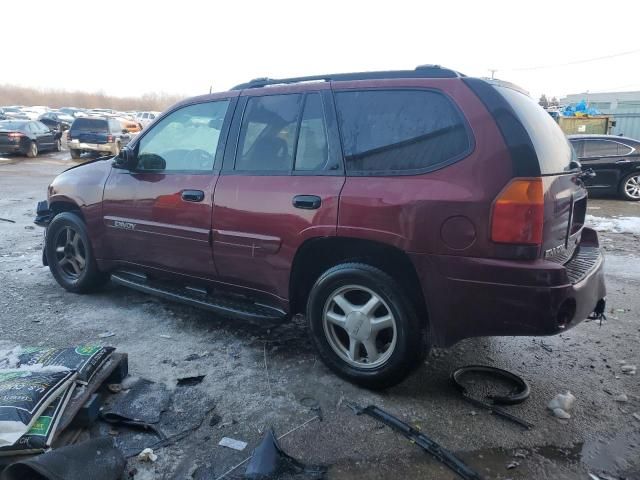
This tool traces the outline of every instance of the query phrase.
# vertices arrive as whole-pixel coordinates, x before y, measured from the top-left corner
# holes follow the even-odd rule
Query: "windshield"
[[[23,128],[26,122],[12,121],[0,121],[0,130],[19,130]]]
[[[575,158],[575,152],[561,129],[554,119],[539,105],[530,97],[511,88],[500,86],[495,87],[511,106],[528,133],[534,146],[538,159],[540,170],[542,175],[565,173],[570,170],[570,161]]]

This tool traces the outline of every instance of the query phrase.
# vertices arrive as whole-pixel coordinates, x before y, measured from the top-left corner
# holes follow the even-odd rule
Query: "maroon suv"
[[[584,226],[587,196],[574,152],[557,124],[529,96],[510,84],[467,77],[434,65],[407,71],[354,73],[276,80],[258,79],[225,92],[188,99],[168,109],[114,159],[100,159],[66,170],[50,184],[47,201],[39,204],[36,223],[47,226],[44,257],[58,283],[71,292],[86,292],[108,281],[211,310],[225,317],[270,322],[283,320],[304,312],[313,341],[327,366],[347,379],[369,387],[384,387],[401,381],[431,346],[449,346],[466,337],[502,335],[547,335],[561,332],[604,308],[605,289],[602,257],[596,232]]]

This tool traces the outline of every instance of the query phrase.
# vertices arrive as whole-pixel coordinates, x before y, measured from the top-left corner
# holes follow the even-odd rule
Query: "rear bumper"
[[[67,144],[69,149],[87,151],[94,151],[103,152],[114,153],[116,147],[114,143],[94,144],[96,143],[86,143],[80,142],[76,140],[73,140]]]
[[[564,265],[545,260],[525,261],[513,261],[478,258],[415,254],[411,256],[421,282],[429,314],[431,339],[434,345],[447,346],[465,338],[479,336],[495,336],[550,335],[560,333],[584,320],[595,308],[598,301],[606,296],[604,273],[604,259],[600,251],[596,231],[584,228],[580,245],[573,259]]]
[[[20,144],[3,144],[1,145],[0,146],[0,153],[18,153],[22,152],[22,148]]]

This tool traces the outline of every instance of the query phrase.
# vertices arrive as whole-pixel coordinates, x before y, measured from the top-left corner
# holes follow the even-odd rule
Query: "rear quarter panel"
[[[338,235],[375,240],[392,245],[409,252],[475,256],[486,256],[493,248],[489,241],[491,205],[495,197],[514,174],[510,154],[493,119],[477,97],[458,79],[431,79],[427,80],[406,80],[343,82],[333,87],[335,91],[373,87],[396,88],[427,88],[439,90],[453,100],[459,107],[467,121],[476,145],[469,155],[456,163],[426,174],[401,176],[348,177],[340,198]],[[448,239],[464,237],[465,242],[442,241],[443,236]]]

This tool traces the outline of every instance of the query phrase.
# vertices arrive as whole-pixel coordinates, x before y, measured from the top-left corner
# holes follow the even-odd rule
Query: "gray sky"
[[[292,1],[232,1],[220,2],[181,0],[39,1],[3,1],[2,36],[5,40],[4,59],[0,67],[0,83],[73,90],[102,91],[108,94],[133,96],[146,92],[165,92],[192,95],[207,92],[211,84],[215,90],[225,90],[238,83],[260,76],[280,77],[363,70],[410,69],[420,64],[437,63],[473,76],[488,76],[490,67],[498,70],[496,76],[517,83],[535,96],[611,90],[640,90],[640,37],[635,26],[640,15],[640,2],[636,1],[477,1],[331,1],[316,2]],[[563,64],[633,51],[634,53],[573,65]]]

